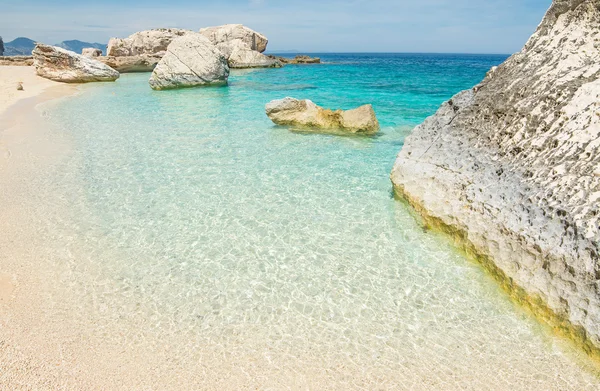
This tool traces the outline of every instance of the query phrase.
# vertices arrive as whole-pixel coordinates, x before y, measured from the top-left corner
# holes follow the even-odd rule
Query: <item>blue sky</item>
[[[1,19],[0,34],[7,41],[23,35],[45,43],[55,43],[68,39],[75,39],[105,43],[113,36],[123,37],[140,30],[159,27],[178,27],[196,30],[202,27],[230,23],[241,23],[265,34],[270,39],[269,50],[297,50],[309,52],[330,51],[496,53],[511,53],[519,50],[537,26],[550,4],[550,0],[284,0],[107,0],[100,1],[69,0],[0,0]]]

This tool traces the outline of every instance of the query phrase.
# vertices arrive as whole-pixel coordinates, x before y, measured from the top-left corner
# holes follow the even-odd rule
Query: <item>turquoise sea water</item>
[[[132,352],[165,342],[168,362],[189,374],[202,366],[201,388],[230,387],[269,389],[453,389],[572,390],[598,389],[597,378],[584,370],[585,360],[514,305],[480,268],[462,257],[443,237],[423,230],[405,205],[393,199],[389,173],[406,135],[451,96],[480,82],[489,68],[502,62],[507,56],[323,54],[324,65],[286,67],[282,69],[233,71],[229,87],[156,92],[147,85],[148,74],[123,75],[117,83],[85,85],[80,96],[43,109],[62,137],[72,143],[70,152],[39,185],[39,201],[58,199],[69,211],[44,215],[44,235],[55,250],[45,261],[61,281],[59,295],[72,296],[79,324],[89,323],[85,337]],[[372,102],[383,128],[379,137],[361,138],[298,133],[273,125],[263,113],[266,102],[285,97],[308,98],[325,107],[348,109]],[[164,361],[153,362],[154,373],[160,373]]]

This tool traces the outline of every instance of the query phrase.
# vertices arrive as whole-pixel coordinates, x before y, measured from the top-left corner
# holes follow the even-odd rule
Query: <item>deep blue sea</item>
[[[167,368],[177,368],[182,384],[195,373],[198,389],[339,389],[476,390],[597,390],[597,378],[584,371],[585,359],[516,306],[478,266],[465,258],[442,236],[424,231],[407,206],[393,198],[389,174],[406,135],[454,94],[478,84],[490,68],[506,60],[504,55],[366,54],[314,54],[322,58],[322,65],[291,65],[278,69],[232,71],[228,87],[153,92],[148,85],[149,74],[125,74],[115,83],[85,85],[78,96],[42,107],[59,137],[69,143],[69,151],[38,184],[40,203],[58,200],[43,217],[45,237],[55,250],[46,260],[62,284],[54,295],[78,307],[77,321],[87,340],[139,356],[136,368],[158,375]],[[371,102],[383,127],[378,137],[352,137],[299,133],[272,124],[265,114],[265,103],[288,96],[312,100],[323,107],[349,109]]]

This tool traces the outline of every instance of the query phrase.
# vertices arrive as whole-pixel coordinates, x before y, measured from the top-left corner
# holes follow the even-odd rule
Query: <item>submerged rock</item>
[[[97,57],[102,56],[102,50],[95,48],[84,48],[82,51],[82,55],[86,57],[92,58],[96,58]]]
[[[600,178],[596,174],[600,165],[600,57],[597,44],[600,40],[600,11],[597,0],[555,0],[537,30],[521,51],[490,72],[479,86],[459,94],[443,105],[436,114],[415,129],[398,156],[392,175],[395,190],[424,214],[438,223],[481,257],[490,261],[519,297],[548,317],[547,307],[554,313],[553,318],[569,321],[560,325],[572,335],[585,336],[583,343],[600,348]]]
[[[98,57],[97,60],[107,65],[121,73],[149,72],[153,71],[158,63],[164,55],[164,51],[153,55],[141,55],[120,57],[106,56]]]
[[[305,55],[298,55],[293,58],[289,58],[271,55],[268,55],[269,58],[276,60],[283,64],[321,64],[321,59],[317,57],[312,57]]]
[[[207,37],[213,44],[217,45],[231,42],[237,40],[243,42],[248,49],[262,53],[266,50],[268,43],[268,39],[263,35],[247,27],[240,24],[229,24],[220,26],[204,28],[199,31],[199,33]]]
[[[113,69],[98,61],[61,48],[42,44],[37,44],[33,51],[34,65],[39,76],[59,82],[72,83],[78,83],[108,81],[115,81],[120,77],[119,73]]]
[[[156,29],[137,32],[124,39],[118,38],[111,38],[108,44],[107,53],[107,57],[116,57],[148,55],[154,55],[166,51],[170,43],[175,39],[193,31],[187,30],[171,28]]]
[[[189,33],[173,41],[169,46],[167,52],[155,68],[149,81],[151,88],[157,90],[214,85],[226,85],[229,74],[229,68],[226,60],[218,49],[203,35],[196,33]]]
[[[266,111],[267,115],[275,124],[282,125],[291,125],[304,127],[308,130],[327,131],[343,131],[347,133],[364,134],[373,134],[379,132],[379,124],[374,111],[371,105],[365,105],[355,109],[346,111],[340,110],[332,111],[318,106],[310,100],[300,100],[289,98],[273,101],[266,105]]]

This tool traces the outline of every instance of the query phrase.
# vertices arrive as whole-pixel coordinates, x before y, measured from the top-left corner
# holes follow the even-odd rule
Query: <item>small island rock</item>
[[[226,85],[229,74],[229,67],[226,60],[218,49],[204,36],[198,33],[189,33],[174,40],[169,46],[165,55],[155,68],[149,81],[151,88],[157,90],[214,85]]]
[[[69,83],[76,83],[114,81],[118,79],[120,75],[117,71],[98,61],[61,48],[42,44],[37,44],[33,51],[34,65],[39,76],[55,81]]]
[[[310,130],[315,129],[329,131],[344,131],[348,133],[363,134],[374,134],[378,132],[380,127],[374,111],[372,105],[365,105],[355,109],[346,111],[340,110],[332,111],[318,106],[310,100],[300,100],[288,97],[288,98],[273,101],[266,105],[266,111],[267,115],[275,124],[282,125],[292,125],[304,127]]]

